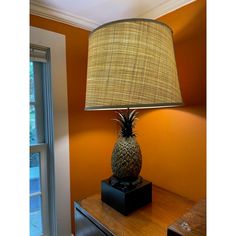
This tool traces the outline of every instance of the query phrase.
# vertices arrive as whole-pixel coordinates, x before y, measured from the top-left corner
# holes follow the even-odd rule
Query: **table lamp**
[[[172,31],[170,27],[163,23],[153,20],[136,18],[115,21],[102,25],[90,33],[89,41],[87,78],[85,110],[125,110],[123,111],[117,111],[117,120],[121,126],[121,131],[112,154],[112,160],[113,184],[124,188],[131,187],[140,183],[139,174],[141,170],[142,162],[141,150],[136,140],[133,130],[134,124],[136,117],[136,109],[153,108],[173,107],[182,105],[182,99],[179,85],[173,44]]]

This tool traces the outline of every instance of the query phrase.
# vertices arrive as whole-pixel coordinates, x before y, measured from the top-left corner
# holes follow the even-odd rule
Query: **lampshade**
[[[165,24],[157,21],[146,19],[128,19],[111,22],[103,25],[91,32],[89,39],[88,65],[85,110],[91,110],[114,109],[139,108],[160,107],[175,106],[182,105],[182,99],[179,86],[172,36],[172,30]]]

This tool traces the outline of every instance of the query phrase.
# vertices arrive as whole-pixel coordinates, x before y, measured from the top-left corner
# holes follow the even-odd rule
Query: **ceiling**
[[[30,0],[30,13],[35,15],[54,20],[71,25],[85,29],[90,31],[94,29],[102,24],[112,21],[120,19],[131,18],[146,18],[155,19],[181,7],[195,0]]]

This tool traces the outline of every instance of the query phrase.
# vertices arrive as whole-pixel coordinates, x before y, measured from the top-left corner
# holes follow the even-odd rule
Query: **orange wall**
[[[197,1],[163,17],[159,20],[167,23],[173,28],[177,63],[183,97],[187,106],[181,108],[140,111],[140,116],[136,126],[137,138],[141,146],[143,154],[143,161],[142,176],[165,188],[195,200],[201,197],[205,196],[206,140],[205,101],[206,94],[205,87],[205,31],[198,25],[204,17],[204,1]],[[118,127],[112,120],[114,113],[107,111],[84,111],[86,78],[87,53],[88,41],[88,31],[77,28],[53,21],[34,16],[30,16],[30,24],[33,26],[64,34],[66,38],[67,72],[68,88],[69,123],[70,147],[70,169],[72,216],[72,229],[74,224],[73,219],[73,201],[100,191],[100,181],[111,175],[110,161],[112,149],[118,133]]]
[[[139,142],[142,146],[143,158],[143,164],[142,175],[148,179],[161,186],[179,194],[195,200],[206,196],[206,191],[206,2],[203,0],[198,0],[158,19],[167,24],[173,29],[173,34],[176,58],[181,90],[185,106],[181,108],[156,110],[143,112],[137,125],[137,130]]]

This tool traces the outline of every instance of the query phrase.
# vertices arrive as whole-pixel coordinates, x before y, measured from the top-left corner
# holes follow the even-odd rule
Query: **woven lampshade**
[[[182,100],[179,85],[172,38],[172,30],[165,24],[153,20],[143,19],[127,19],[113,22],[100,26],[91,33],[89,39],[88,67],[87,76],[86,101],[85,110],[114,109],[139,108],[160,107],[177,106],[182,104]]]

